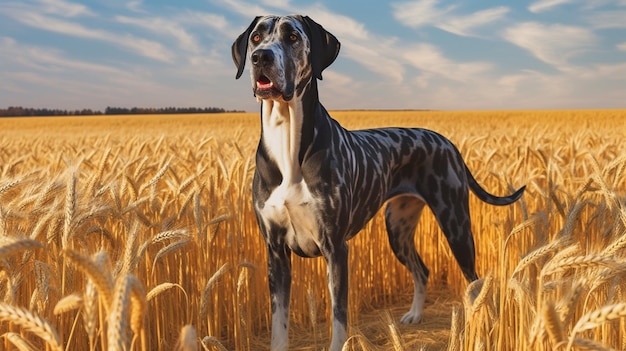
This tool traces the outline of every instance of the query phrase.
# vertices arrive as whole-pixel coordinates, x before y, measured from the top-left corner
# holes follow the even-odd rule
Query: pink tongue
[[[257,87],[261,89],[268,89],[273,87],[273,85],[271,81],[264,77],[263,77],[258,80],[257,81]]]

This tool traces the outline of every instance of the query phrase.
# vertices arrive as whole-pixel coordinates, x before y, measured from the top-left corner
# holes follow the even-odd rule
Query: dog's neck
[[[294,184],[302,181],[301,165],[308,145],[313,142],[314,132],[314,120],[319,103],[317,99],[317,89],[314,80],[301,96],[295,96],[290,101],[266,99],[262,101],[261,113],[262,125],[262,139],[270,157],[275,161],[283,177],[283,184]]]

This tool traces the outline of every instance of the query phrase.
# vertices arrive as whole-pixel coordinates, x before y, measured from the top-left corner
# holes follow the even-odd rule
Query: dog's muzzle
[[[284,81],[277,72],[277,68],[275,55],[273,51],[268,49],[258,49],[251,53],[250,59],[253,67],[252,71],[253,91],[256,97],[260,99],[277,99],[282,97],[283,100],[288,101],[293,97],[293,93],[286,92]]]

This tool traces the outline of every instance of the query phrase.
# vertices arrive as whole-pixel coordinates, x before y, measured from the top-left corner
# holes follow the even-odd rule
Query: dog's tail
[[[493,205],[500,206],[508,205],[518,200],[522,195],[526,187],[527,186],[523,186],[519,189],[513,194],[508,196],[502,197],[496,196],[491,194],[481,187],[471,173],[469,169],[465,165],[465,169],[470,189],[479,199],[485,202]]]

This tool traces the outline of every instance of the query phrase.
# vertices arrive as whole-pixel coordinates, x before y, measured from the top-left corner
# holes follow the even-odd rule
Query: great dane
[[[237,68],[236,79],[242,75],[246,59],[251,62],[252,91],[261,104],[261,136],[256,155],[256,169],[253,181],[253,201],[259,226],[267,245],[268,261],[268,276],[272,314],[271,350],[284,350],[288,349],[288,334],[291,276],[291,252],[306,257],[322,256],[326,259],[328,284],[332,305],[332,329],[331,350],[340,350],[347,338],[348,276],[348,240],[358,233],[384,203],[386,226],[390,244],[398,260],[410,271],[414,284],[414,294],[411,308],[401,319],[401,323],[418,323],[422,317],[428,271],[415,249],[414,236],[417,223],[425,203],[432,210],[466,279],[472,281],[478,279],[475,269],[475,255],[468,201],[468,189],[472,190],[481,200],[494,205],[508,205],[521,197],[524,187],[507,197],[497,197],[482,189],[468,169],[456,147],[446,138],[432,131],[423,129],[391,128],[348,131],[331,118],[319,101],[317,81],[322,79],[322,71],[332,63],[339,53],[340,42],[331,34],[307,16],[257,16],[245,31],[237,38],[232,47],[232,57]]]

